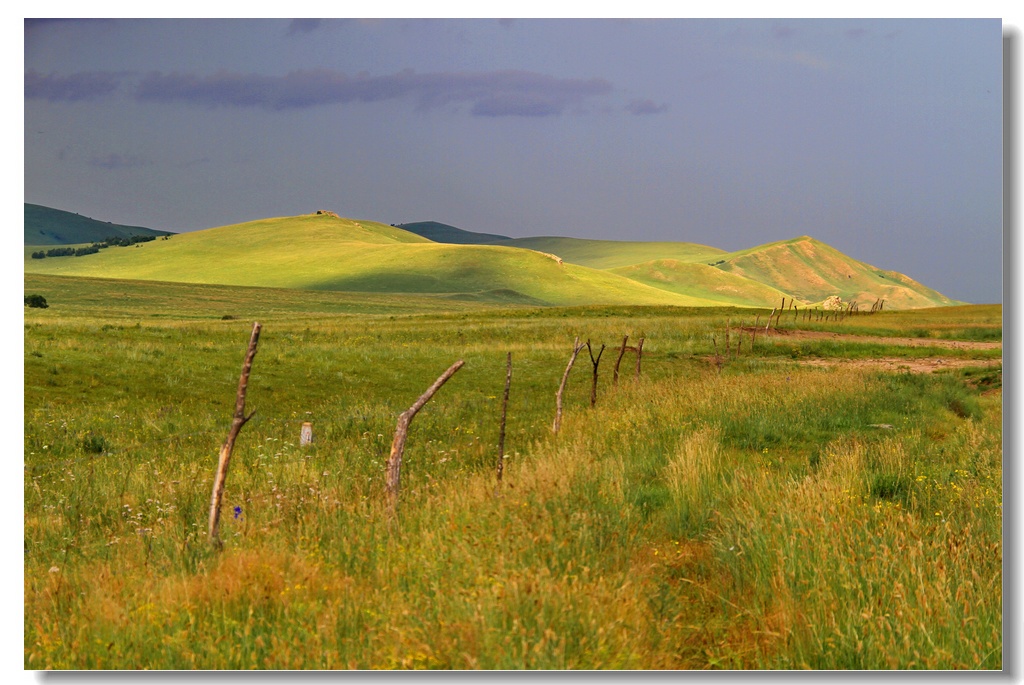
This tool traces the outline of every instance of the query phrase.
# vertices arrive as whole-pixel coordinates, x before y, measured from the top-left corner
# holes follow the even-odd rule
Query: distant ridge
[[[421,236],[437,243],[456,244],[491,244],[499,241],[512,240],[508,236],[468,231],[449,225],[433,221],[426,221],[395,225],[399,228]]]
[[[66,245],[99,242],[110,237],[127,238],[133,236],[160,236],[173,234],[171,232],[142,227],[119,225],[82,216],[78,214],[34,204],[24,203],[24,245],[29,246]]]
[[[330,211],[272,218],[178,234],[171,240],[138,244],[132,249],[109,249],[82,256],[33,258],[33,247],[48,243],[25,244],[25,273],[355,292],[430,295],[457,300],[542,306],[608,304],[641,305],[775,307],[785,300],[801,308],[819,306],[828,298],[838,295],[844,303],[857,301],[862,308],[884,299],[886,310],[963,305],[895,271],[882,270],[848,256],[808,235],[732,252],[694,243],[597,240],[557,237],[516,238],[472,232],[434,221],[397,225],[344,218]],[[62,211],[26,204],[26,240],[44,238],[69,244],[95,242],[114,235],[163,235],[167,232],[104,223]]]

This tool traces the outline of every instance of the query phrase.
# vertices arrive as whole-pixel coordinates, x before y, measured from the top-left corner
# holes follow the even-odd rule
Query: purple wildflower
[[[236,520],[241,517],[242,513],[242,507],[240,506],[236,506],[233,508],[234,516]]]

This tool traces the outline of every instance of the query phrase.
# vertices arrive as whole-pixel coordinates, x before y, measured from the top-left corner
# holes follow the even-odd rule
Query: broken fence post
[[[574,340],[573,347],[573,351],[564,373],[558,390],[556,394],[556,413],[552,428],[553,433],[557,434],[560,428],[562,412],[563,393],[572,367],[578,354],[584,345],[579,343],[578,335]]]
[[[217,550],[223,546],[219,536],[219,521],[222,498],[228,469],[235,441],[243,426],[251,419],[255,412],[245,415],[245,397],[253,360],[256,353],[261,326],[258,322],[254,322],[238,385],[234,415],[228,435],[220,450],[218,464],[213,486],[209,516],[208,536],[211,543]]]
[[[619,371],[619,366],[622,358],[627,348],[628,335],[626,335],[623,340],[616,363],[615,363],[613,375],[613,385],[617,387],[617,383]]]
[[[400,469],[409,427],[414,417],[432,397],[442,385],[464,365],[464,360],[459,360],[446,370],[414,403],[411,407],[400,415],[397,422],[395,434],[386,466],[386,486],[392,511],[396,510],[400,483]]]

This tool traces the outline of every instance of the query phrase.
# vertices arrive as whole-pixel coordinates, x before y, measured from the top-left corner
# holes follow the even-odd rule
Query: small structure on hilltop
[[[823,309],[828,310],[842,310],[844,306],[841,297],[837,295],[832,295],[825,299],[822,305]]]
[[[315,215],[324,215],[329,216],[335,218],[340,218],[338,214],[334,212],[325,210],[317,210]]]

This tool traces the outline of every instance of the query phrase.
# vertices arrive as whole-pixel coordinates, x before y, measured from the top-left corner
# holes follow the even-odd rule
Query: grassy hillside
[[[720,258],[726,251],[716,248],[693,243],[677,242],[651,242],[595,240],[559,237],[531,237],[511,239],[498,244],[528,249],[556,255],[565,261],[597,269],[610,269],[638,264],[657,259],[672,259],[682,262],[709,261]]]
[[[845,302],[856,301],[869,304],[880,298],[885,298],[887,308],[901,309],[951,305],[959,303],[897,272],[881,270],[847,256],[826,244],[807,236],[802,236],[720,256],[715,266],[723,271],[759,282],[789,293],[806,303],[820,302],[831,295],[839,295]]]
[[[342,219],[326,214],[264,220],[177,235],[167,241],[157,241],[130,248],[110,248],[94,255],[25,261],[25,272],[75,276],[363,292],[470,295],[479,300],[541,304],[650,304],[696,306],[712,304],[709,300],[656,289],[621,276],[571,264],[561,264],[537,252],[496,246],[438,244],[397,228],[371,222]]]
[[[432,221],[398,224],[398,227],[402,229],[426,238],[435,242],[454,244],[488,244],[505,240],[512,240],[507,236],[467,231],[450,225]]]
[[[704,263],[688,263],[670,259],[660,259],[644,263],[611,269],[611,272],[651,286],[684,295],[711,300],[723,305],[770,307],[778,305],[784,297],[788,299],[792,296],[771,286],[721,270]]]
[[[93,219],[69,212],[33,204],[24,203],[24,245],[31,246],[64,245],[98,242],[110,237],[126,238],[132,236],[159,236],[171,234],[169,232],[141,227],[120,225]]]

